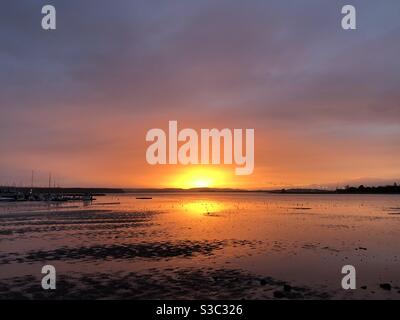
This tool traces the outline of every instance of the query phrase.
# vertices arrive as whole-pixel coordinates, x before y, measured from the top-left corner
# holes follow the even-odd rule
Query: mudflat
[[[81,202],[56,204],[39,203],[0,203],[0,298],[5,299],[270,299],[379,299],[400,297],[400,257],[397,251],[400,235],[399,195],[293,195],[238,193],[141,194],[152,199],[140,201],[137,194],[117,194],[100,197],[90,204]],[[57,271],[57,290],[46,291],[41,288],[41,267],[47,264],[54,265]],[[353,264],[357,270],[357,290],[346,291],[341,288],[342,265]]]

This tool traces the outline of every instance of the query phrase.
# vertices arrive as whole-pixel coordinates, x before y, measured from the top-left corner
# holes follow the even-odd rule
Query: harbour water
[[[116,194],[99,197],[93,202],[69,202],[63,203],[29,202],[0,203],[0,297],[7,299],[17,298],[36,299],[311,299],[353,299],[357,298],[376,299],[400,299],[400,197],[396,195],[298,195],[258,193],[201,193]],[[54,265],[57,272],[57,290],[44,291],[41,286],[41,267],[48,264]],[[343,276],[341,270],[344,265],[352,265],[356,268],[357,290],[343,290],[341,284]],[[390,284],[390,290],[386,287],[381,284]]]

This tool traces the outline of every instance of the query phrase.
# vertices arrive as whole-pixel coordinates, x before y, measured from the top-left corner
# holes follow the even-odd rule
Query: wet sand
[[[400,253],[398,249],[400,234],[399,196],[335,195],[208,194],[157,194],[142,196],[154,198],[149,200],[136,199],[138,195],[115,195],[103,197],[92,203],[47,204],[43,203],[0,203],[0,299],[359,299],[400,299]],[[341,289],[341,266],[352,263],[357,269],[357,290],[347,291]],[[41,287],[41,267],[46,264],[55,265],[57,272],[57,290],[45,292]]]

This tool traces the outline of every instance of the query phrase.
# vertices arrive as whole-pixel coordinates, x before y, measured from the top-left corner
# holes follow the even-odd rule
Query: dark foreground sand
[[[258,277],[240,270],[234,269],[193,268],[187,269],[175,268],[177,269],[150,269],[145,273],[125,273],[121,272],[113,273],[97,273],[61,275],[57,281],[57,289],[53,291],[44,291],[39,287],[40,280],[32,276],[10,278],[0,282],[0,299],[232,299],[236,300],[243,299],[274,299],[278,298],[295,299],[325,299],[330,298],[329,294],[315,291],[304,287],[293,287],[282,281],[266,277]]]

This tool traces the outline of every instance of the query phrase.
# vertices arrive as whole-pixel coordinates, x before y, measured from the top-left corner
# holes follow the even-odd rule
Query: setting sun
[[[204,188],[223,187],[229,184],[228,178],[228,174],[223,170],[217,168],[207,167],[200,167],[198,168],[189,168],[185,169],[182,173],[177,174],[176,178],[171,181],[171,186],[175,187],[187,189],[192,188]]]
[[[197,187],[203,188],[208,187],[210,187],[212,183],[211,179],[200,179],[195,181],[194,180],[194,185]]]

